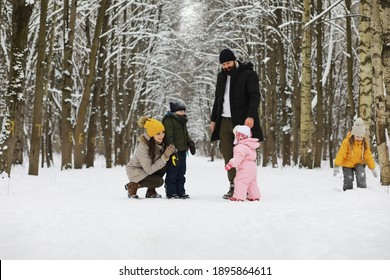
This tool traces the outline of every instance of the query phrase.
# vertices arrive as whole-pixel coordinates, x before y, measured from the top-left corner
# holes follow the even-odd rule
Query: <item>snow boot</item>
[[[234,190],[234,184],[230,184],[230,186],[229,191],[225,194],[223,196],[224,199],[229,199],[233,196]]]
[[[173,194],[172,196],[167,196],[167,199],[178,199],[181,197],[177,194]]]
[[[248,201],[260,201],[260,199],[258,198],[247,198]]]
[[[185,193],[183,194],[178,196],[182,199],[188,199],[191,197],[187,194]]]
[[[137,199],[139,198],[137,194],[137,190],[138,188],[142,188],[141,184],[133,182],[131,182],[125,185],[125,189],[128,190],[128,197],[131,198]]]
[[[229,200],[232,201],[239,202],[243,202],[243,200],[235,198],[236,197],[230,197]]]
[[[146,192],[145,198],[146,197],[147,198],[161,198],[162,196],[156,192],[155,188],[148,188]]]

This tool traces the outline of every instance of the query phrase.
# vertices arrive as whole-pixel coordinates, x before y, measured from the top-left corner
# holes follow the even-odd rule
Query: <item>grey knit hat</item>
[[[358,137],[364,137],[365,133],[365,126],[363,120],[361,118],[357,118],[354,123],[353,127],[352,128],[351,134]]]
[[[172,102],[171,100],[169,104],[170,106],[170,111],[173,112],[179,111],[183,110],[186,111],[186,103],[185,105],[184,101],[180,100],[172,100]]]

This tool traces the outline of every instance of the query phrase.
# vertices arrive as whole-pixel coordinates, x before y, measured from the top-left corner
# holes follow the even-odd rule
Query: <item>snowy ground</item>
[[[59,166],[49,169],[41,169],[38,177],[26,175],[28,166],[14,168],[11,179],[0,177],[0,259],[11,260],[27,259],[48,260],[52,259],[133,260],[192,260],[233,260],[256,259],[283,260],[390,260],[390,195],[385,187],[380,186],[379,180],[367,171],[368,189],[355,189],[345,192],[341,191],[342,177],[333,178],[331,169],[326,166],[319,170],[307,170],[294,167],[282,168],[258,167],[258,179],[263,198],[260,202],[230,202],[220,198],[227,189],[227,181],[222,161],[209,162],[207,158],[190,156],[188,162],[186,190],[192,197],[188,200],[146,199],[129,200],[123,187],[127,180],[124,166],[105,170],[103,161],[99,160],[94,168],[59,172]],[[146,191],[142,190],[138,193],[143,197]],[[164,189],[157,190],[162,194]]]

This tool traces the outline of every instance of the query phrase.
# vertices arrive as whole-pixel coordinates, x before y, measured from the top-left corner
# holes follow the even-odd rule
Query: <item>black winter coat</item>
[[[259,120],[258,110],[260,102],[259,81],[257,73],[253,69],[253,64],[249,62],[245,63],[239,63],[239,67],[235,69],[231,75],[230,90],[230,98],[231,116],[233,127],[237,125],[244,125],[245,120],[248,116],[254,119],[254,125],[252,129],[252,137],[257,138],[262,142],[264,139]],[[216,123],[216,125],[211,137],[211,141],[220,140],[219,134],[223,108],[224,96],[227,75],[222,71],[218,73],[215,94],[215,101],[212,109],[211,120]]]

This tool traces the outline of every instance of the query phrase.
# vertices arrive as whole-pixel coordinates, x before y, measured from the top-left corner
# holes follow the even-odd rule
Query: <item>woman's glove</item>
[[[191,154],[194,155],[195,155],[196,151],[195,145],[193,141],[189,141],[191,142],[188,142],[189,149]]]
[[[371,169],[371,171],[374,177],[377,178],[378,175],[376,170],[375,169]]]
[[[172,144],[170,144],[165,150],[162,156],[162,157],[166,162],[168,161],[170,157],[175,151],[176,150],[174,145]]]
[[[340,167],[339,166],[335,166],[333,171],[333,175],[334,177],[337,176],[338,172],[339,174]]]

